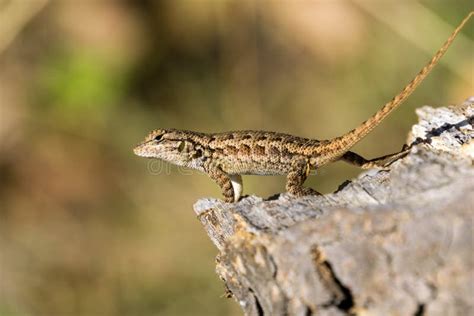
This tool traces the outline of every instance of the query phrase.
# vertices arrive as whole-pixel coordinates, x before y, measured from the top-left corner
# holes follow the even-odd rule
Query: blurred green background
[[[233,1],[204,0],[136,1],[0,0],[0,315],[240,315],[240,307],[231,299],[222,298],[225,288],[214,272],[214,259],[217,252],[203,230],[191,207],[199,197],[221,197],[218,187],[204,175],[182,171],[135,157],[131,150],[150,130],[164,126],[209,132],[244,129],[265,129],[322,139],[338,136],[359,124],[390,99],[417,73],[472,7],[472,1]],[[460,103],[473,93],[473,20],[436,69],[401,108],[353,150],[369,158],[400,150],[412,124],[416,121],[415,108],[427,104],[438,106]],[[361,170],[336,162],[306,182],[323,193],[334,191],[343,181],[355,177]],[[267,197],[284,190],[284,177],[245,177],[245,193]]]

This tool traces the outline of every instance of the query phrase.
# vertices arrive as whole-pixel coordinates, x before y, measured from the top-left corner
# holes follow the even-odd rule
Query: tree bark
[[[474,97],[461,105],[438,108],[426,106],[418,109],[419,123],[413,126],[407,144],[414,144],[408,155],[392,164],[388,170],[371,170],[344,184],[333,194],[298,198],[283,194],[272,200],[251,196],[233,204],[227,204],[215,199],[201,199],[193,206],[207,233],[219,251],[216,270],[220,278],[224,281],[230,295],[234,297],[247,315],[473,315],[473,279],[474,149]]]

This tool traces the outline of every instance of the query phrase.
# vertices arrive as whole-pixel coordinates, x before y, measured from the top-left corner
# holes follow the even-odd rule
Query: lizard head
[[[193,168],[197,168],[195,159],[197,156],[196,149],[189,136],[190,132],[183,131],[172,129],[158,129],[149,133],[143,142],[136,146],[133,150],[136,155],[142,157],[159,159],[179,166],[184,166]]]

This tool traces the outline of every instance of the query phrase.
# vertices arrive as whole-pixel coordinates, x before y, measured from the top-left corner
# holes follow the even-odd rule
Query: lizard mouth
[[[143,142],[134,147],[133,151],[135,155],[139,156],[140,157],[150,157],[151,153],[147,150],[147,143],[149,142]]]

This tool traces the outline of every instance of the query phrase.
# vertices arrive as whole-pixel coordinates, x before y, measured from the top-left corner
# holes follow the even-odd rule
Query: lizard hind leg
[[[367,169],[376,168],[387,169],[392,163],[401,158],[402,158],[408,154],[411,148],[408,147],[397,153],[387,155],[369,160],[353,152],[349,151],[344,154],[341,158],[342,161],[352,164],[363,169]]]
[[[288,192],[296,196],[316,195],[320,195],[320,193],[313,189],[308,187],[303,186],[305,180],[307,179],[309,167],[308,165],[308,161],[304,159],[295,161],[292,165],[292,167],[287,176],[286,189]]]

